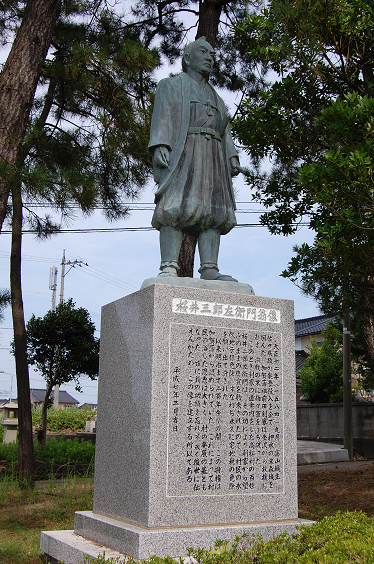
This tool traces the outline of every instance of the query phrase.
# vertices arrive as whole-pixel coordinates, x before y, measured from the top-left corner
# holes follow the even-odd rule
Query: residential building
[[[59,394],[59,408],[73,407],[77,407],[79,403],[76,399],[72,397],[69,393],[60,389]],[[32,406],[36,406],[40,404],[44,401],[46,390],[40,389],[34,389],[34,388],[30,390],[30,395]],[[52,390],[50,398],[53,403],[54,395],[54,390]]]

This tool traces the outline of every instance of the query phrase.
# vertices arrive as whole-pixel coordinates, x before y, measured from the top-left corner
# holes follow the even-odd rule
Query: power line
[[[118,205],[123,206],[128,206],[128,208],[134,210],[139,209],[143,209],[139,206],[148,206],[155,207],[155,202],[124,202],[119,202]],[[51,204],[47,203],[29,202],[25,202],[23,205],[31,207],[47,208],[56,207]],[[263,205],[259,202],[249,201],[237,201],[236,204],[239,205]],[[110,206],[100,205],[92,207],[92,209],[110,209]],[[80,205],[76,203],[72,203],[69,207],[69,209],[75,208],[80,209]],[[149,207],[143,210],[141,211],[149,210]]]
[[[38,262],[49,262],[51,263],[56,262],[56,258],[38,257],[38,256],[22,254],[22,260]],[[0,258],[9,258],[9,253],[4,251],[0,251]]]
[[[120,281],[118,281],[109,275],[106,275],[104,272],[102,275],[91,272],[90,271],[86,269],[82,269],[82,271],[80,272],[87,274],[100,280],[111,284],[122,289],[139,289],[136,287]],[[88,264],[88,268],[90,268],[89,266]]]
[[[129,232],[138,231],[151,231],[156,230],[152,227],[136,227],[132,228],[126,227],[120,227],[116,228],[97,228],[75,229],[57,229],[56,234],[74,233],[76,234],[80,233],[103,232],[120,232],[131,231]],[[34,229],[28,230],[22,230],[22,234],[34,234],[38,232],[38,231]],[[11,230],[2,230],[1,234],[11,234]]]
[[[64,234],[68,233],[77,234],[102,233],[121,232],[154,231],[157,229],[151,227],[119,227],[115,228],[103,228],[69,229],[61,229],[56,232],[56,234]],[[244,228],[267,227],[266,225],[259,223],[246,223],[244,224],[237,224],[234,228]],[[309,222],[299,222],[297,223],[291,223],[290,225],[295,227],[306,226],[310,226]],[[23,230],[22,233],[25,234],[33,234],[37,233],[37,230]],[[11,234],[11,230],[3,230],[2,233],[5,234]]]
[[[133,284],[126,282],[123,280],[113,276],[95,267],[90,264],[85,265],[89,270],[88,272],[86,268],[83,268],[81,271],[91,276],[118,287],[123,289],[130,290],[136,290],[139,288]],[[31,255],[23,255],[23,260],[37,262],[43,262],[52,263],[57,262],[55,258],[42,257]],[[3,251],[0,251],[0,258],[9,258],[9,254]],[[44,292],[32,292],[30,293],[47,294]]]

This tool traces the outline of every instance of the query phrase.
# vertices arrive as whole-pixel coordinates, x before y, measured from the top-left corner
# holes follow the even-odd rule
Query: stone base
[[[98,424],[93,511],[76,513],[74,532],[42,532],[41,549],[53,564],[59,560],[69,564],[83,564],[85,554],[93,556],[105,552],[107,558],[113,551],[139,559],[155,556],[187,557],[186,547],[205,548],[213,547],[217,539],[231,541],[245,533],[250,537],[259,534],[266,540],[283,532],[293,533],[299,524],[297,500],[295,370],[293,302],[257,296],[249,285],[230,282],[165,277],[135,293],[103,307],[101,332]]]
[[[143,289],[154,284],[158,284],[191,288],[229,292],[240,294],[255,295],[253,289],[249,284],[229,281],[213,280],[206,280],[198,278],[163,276],[149,278],[144,280],[141,287]]]
[[[297,519],[293,520],[259,522],[255,523],[203,526],[152,528],[141,527],[115,519],[96,514],[90,511],[76,512],[74,531],[62,531],[42,532],[40,548],[49,557],[52,563],[54,559],[62,561],[66,564],[77,564],[82,562],[85,555],[95,557],[104,552],[106,557],[124,557],[129,554],[137,559],[147,559],[151,555],[168,555],[172,557],[185,557],[189,555],[185,547],[202,548],[209,548],[214,546],[216,539],[234,541],[236,536],[245,533],[251,538],[259,533],[265,541],[284,532],[291,534],[297,532],[296,526],[304,525],[312,525],[311,521]]]

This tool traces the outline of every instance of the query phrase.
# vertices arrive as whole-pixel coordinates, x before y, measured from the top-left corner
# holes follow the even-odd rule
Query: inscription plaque
[[[180,313],[194,315],[200,315],[206,317],[220,317],[228,319],[238,319],[248,321],[256,321],[274,323],[280,323],[280,311],[275,309],[241,306],[236,304],[198,301],[179,298],[173,298],[172,303],[172,309],[173,313]]]
[[[169,357],[168,424],[167,497],[177,497],[211,495],[231,495],[280,494],[284,492],[284,457],[283,438],[284,433],[283,410],[282,337],[280,332],[273,332],[178,323],[170,323]]]

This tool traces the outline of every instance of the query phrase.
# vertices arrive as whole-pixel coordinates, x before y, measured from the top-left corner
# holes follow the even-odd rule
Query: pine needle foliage
[[[127,216],[128,208],[122,204],[122,200],[136,198],[148,179],[151,171],[150,157],[147,149],[154,84],[152,75],[159,62],[158,51],[141,46],[138,32],[128,25],[126,17],[121,15],[105,1],[68,0],[62,3],[62,11],[55,28],[48,55],[42,69],[36,94],[21,149],[17,170],[3,162],[0,167],[0,175],[11,183],[18,182],[22,185],[24,215],[38,231],[40,235],[50,235],[60,224],[49,217],[38,217],[34,204],[48,204],[62,214],[62,219],[68,220],[73,208],[77,206],[87,215],[100,205],[109,221]],[[10,1],[0,4],[0,36],[5,44],[20,26],[24,7],[22,2]]]

